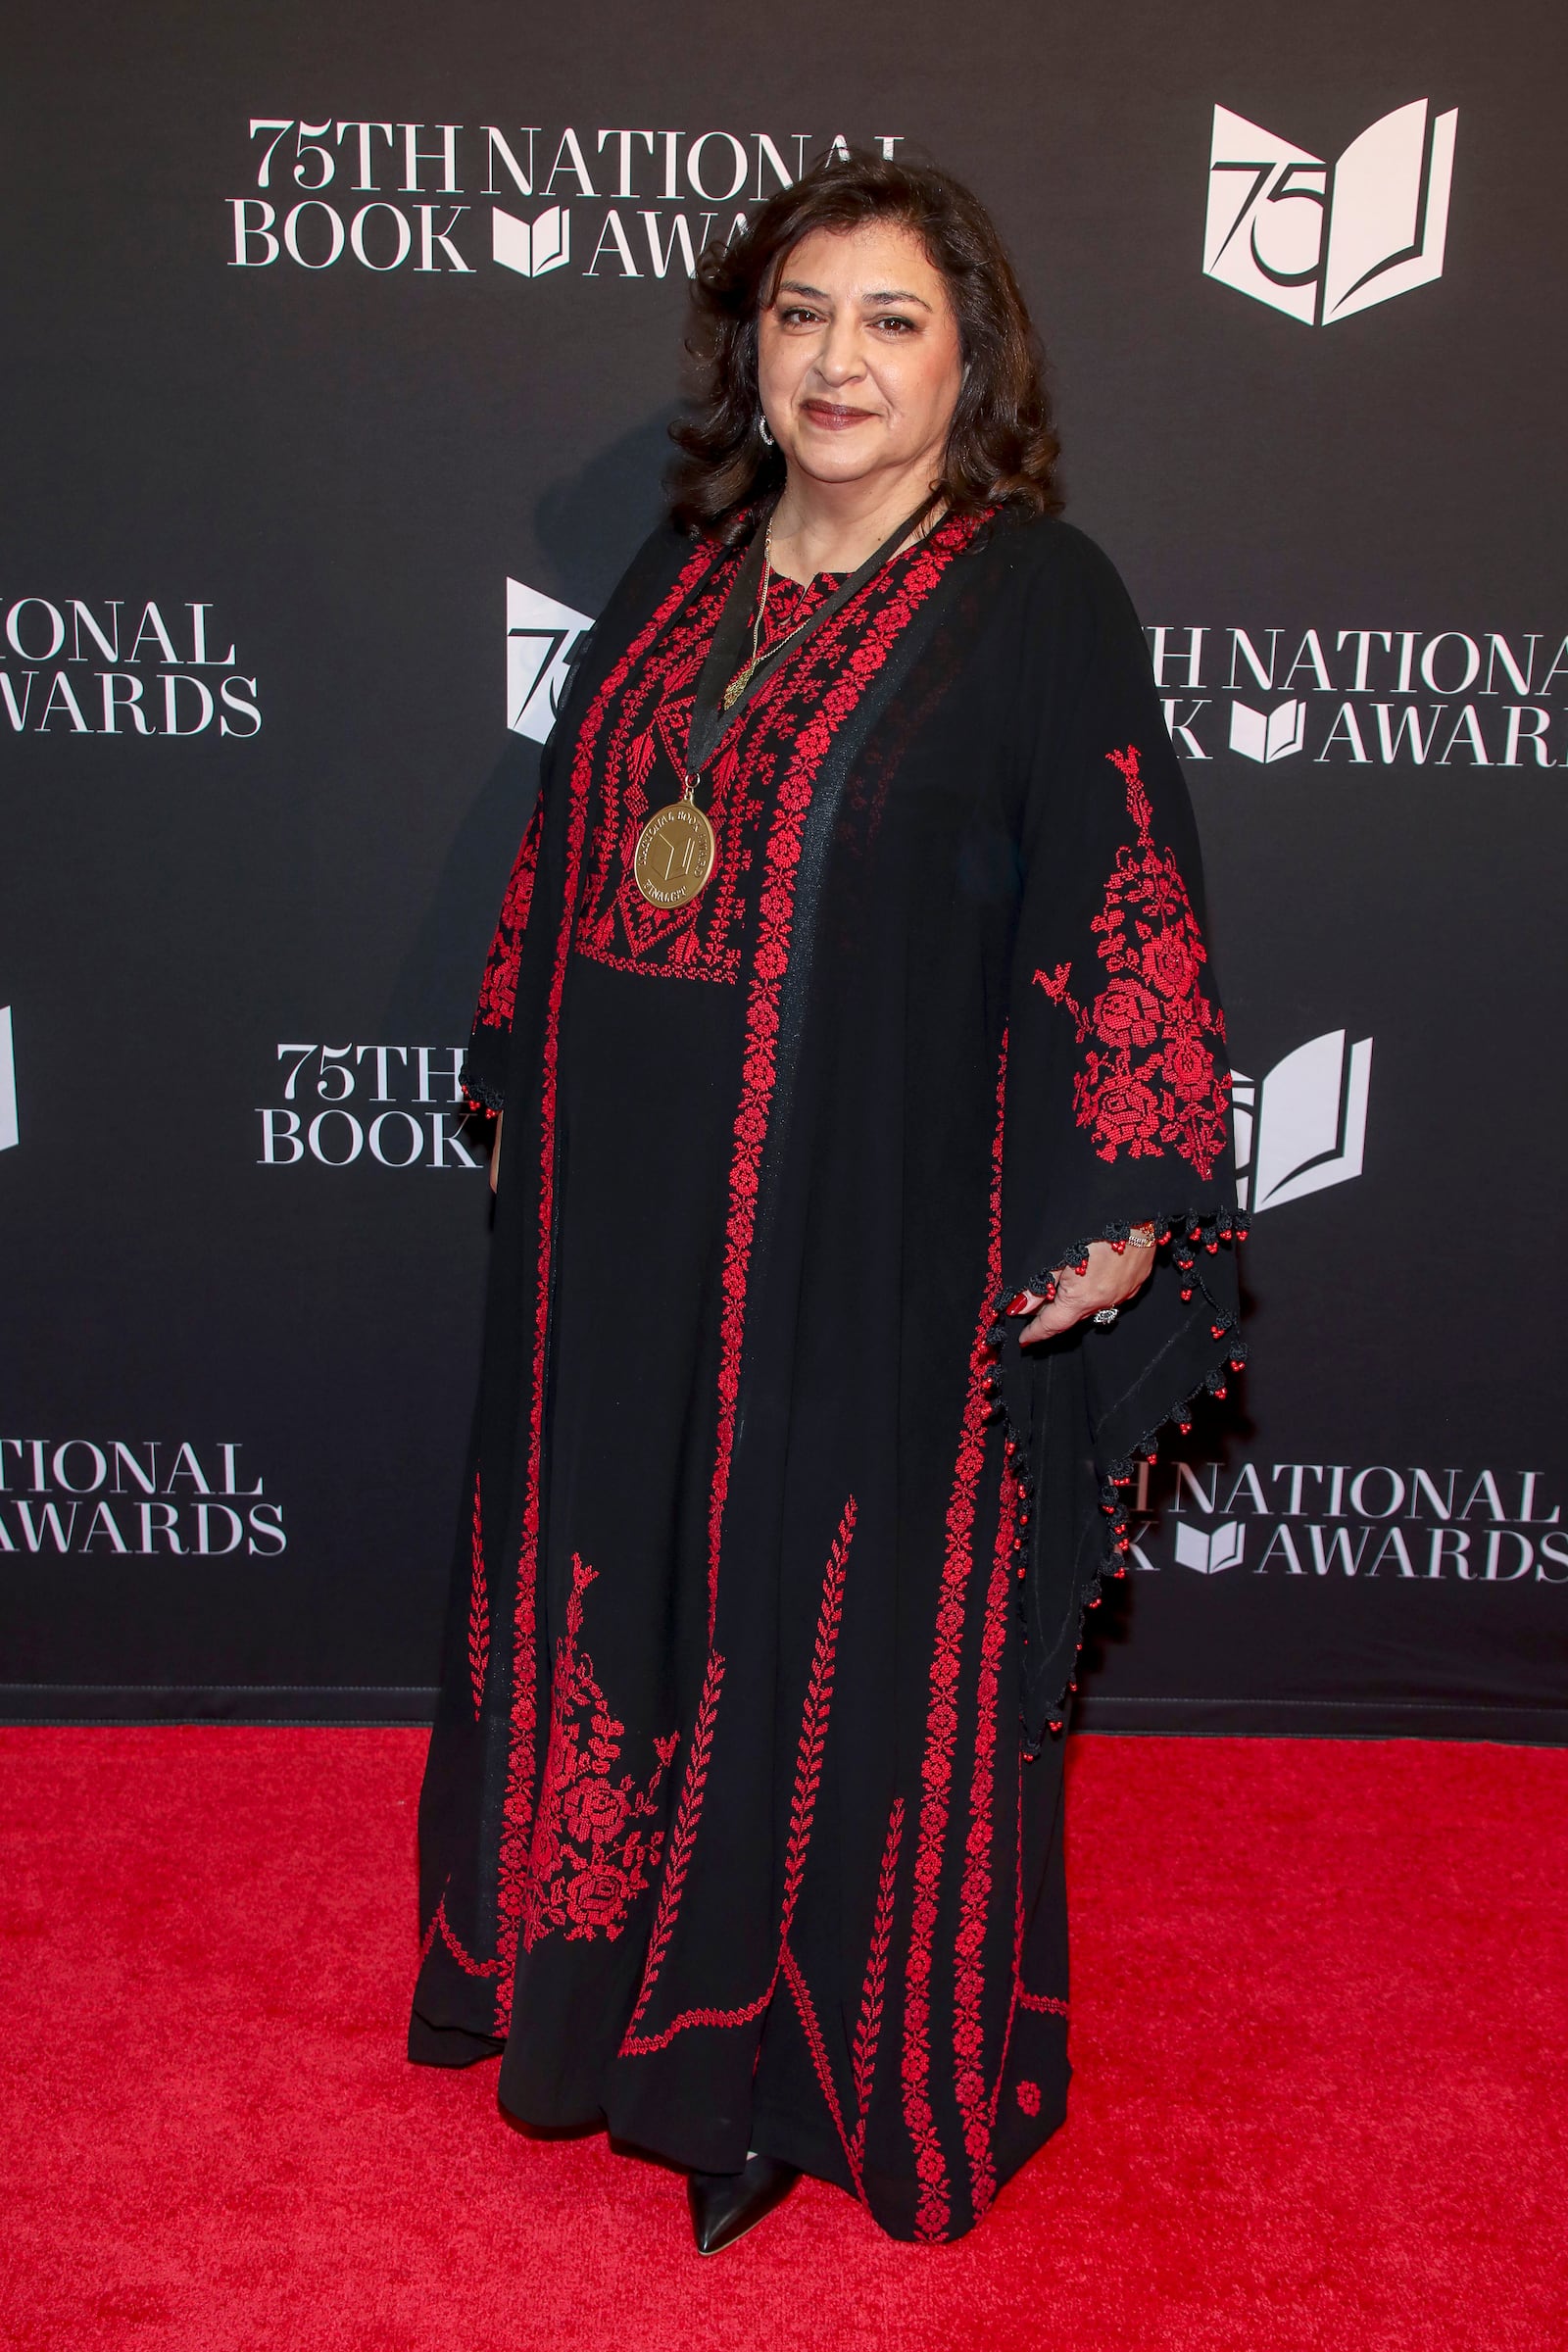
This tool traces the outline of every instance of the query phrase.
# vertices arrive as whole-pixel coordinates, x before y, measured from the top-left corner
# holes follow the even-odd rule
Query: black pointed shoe
[[[709,2174],[694,2171],[688,2175],[688,2198],[696,2246],[700,2254],[712,2255],[732,2245],[787,2197],[801,2177],[799,2169],[765,2155],[753,2153],[738,2173]]]

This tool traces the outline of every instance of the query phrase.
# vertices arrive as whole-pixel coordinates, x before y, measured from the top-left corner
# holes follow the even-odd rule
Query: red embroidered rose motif
[[[566,1892],[566,1906],[571,1918],[591,1933],[595,1928],[618,1932],[620,1917],[626,1906],[626,1884],[622,1874],[610,1868],[596,1869],[588,1867],[571,1881]]]
[[[543,1878],[553,1878],[561,1868],[563,1851],[561,1840],[548,1827],[541,1826],[536,1830],[530,1862]]]
[[[1143,955],[1143,968],[1149,980],[1167,998],[1186,997],[1197,981],[1199,964],[1190,943],[1179,928],[1159,931],[1146,943]]]
[[[1126,1143],[1154,1133],[1158,1125],[1158,1103],[1150,1089],[1139,1082],[1102,1088],[1096,1099],[1096,1113],[1101,1130],[1112,1143]]]
[[[1231,1078],[1213,1049],[1224,1045],[1224,1020],[1200,988],[1206,954],[1174,855],[1152,841],[1152,808],[1141,779],[1139,752],[1134,746],[1106,755],[1125,780],[1127,811],[1138,833],[1137,848],[1122,846],[1106,883],[1102,906],[1090,925],[1108,983],[1087,1010],[1070,992],[1071,962],[1033,975],[1048,997],[1073,1014],[1079,1044],[1096,1039],[1074,1083],[1075,1115],[1100,1156],[1112,1162],[1124,1149],[1131,1157],[1156,1156],[1173,1148],[1206,1180],[1225,1148]]]
[[[1151,1045],[1158,1034],[1161,1008],[1151,992],[1130,978],[1114,980],[1096,1002],[1093,1016],[1095,1029],[1105,1042],[1115,1047]]]
[[[597,1838],[603,1840],[612,1838],[624,1822],[628,1809],[626,1796],[607,1780],[596,1778],[579,1779],[565,1793],[564,1810],[566,1827],[573,1839],[583,1841]]]
[[[1019,2108],[1026,2115],[1033,2117],[1039,2113],[1041,2102],[1040,2086],[1036,2082],[1026,2080],[1018,2082],[1014,2089]]]
[[[583,1624],[583,1595],[597,1574],[574,1555],[565,1635],[557,1644],[550,1727],[542,1786],[527,1864],[521,1934],[528,1949],[554,1929],[562,1929],[568,1940],[620,1935],[634,1900],[647,1890],[659,1866],[664,1835],[659,1790],[678,1745],[674,1735],[652,1741],[657,1763],[648,1783],[639,1787],[629,1772],[613,1778],[625,1726],[611,1713],[588,1654],[578,1645]]]
[[[548,1739],[545,1765],[546,1782],[557,1785],[564,1783],[569,1776],[571,1768],[571,1748],[563,1726],[553,1720]]]
[[[1162,1067],[1165,1075],[1176,1092],[1186,1097],[1195,1098],[1205,1096],[1214,1085],[1213,1055],[1194,1037],[1180,1037],[1166,1046],[1162,1058]]]

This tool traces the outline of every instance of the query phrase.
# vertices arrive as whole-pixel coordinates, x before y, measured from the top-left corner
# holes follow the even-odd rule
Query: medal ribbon
[[[698,681],[685,754],[686,791],[689,796],[702,769],[710,762],[727,734],[739,723],[759,687],[765,682],[766,651],[758,659],[744,688],[727,710],[722,706],[723,691],[742,663],[751,604],[759,589],[765,553],[765,529],[759,528],[732,586]],[[938,494],[934,492],[885,539],[872,555],[835,589],[788,640],[791,652],[799,652],[821,627],[834,617],[895,553],[931,509]]]
[[[715,842],[709,816],[695,805],[697,776],[746,711],[769,656],[799,650],[827,623],[894,554],[930,510],[938,494],[933,492],[811,614],[765,653],[757,652],[755,628],[751,661],[741,668],[750,609],[757,595],[766,555],[766,529],[758,531],[728,594],[698,682],[685,751],[685,772],[680,799],[656,810],[639,830],[634,857],[634,882],[644,901],[665,911],[687,905],[706,885],[714,867]]]

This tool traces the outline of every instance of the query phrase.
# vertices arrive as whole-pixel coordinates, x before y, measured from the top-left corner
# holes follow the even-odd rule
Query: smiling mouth
[[[831,429],[842,429],[872,418],[872,413],[856,408],[818,400],[811,400],[802,404],[804,415],[813,423]]]

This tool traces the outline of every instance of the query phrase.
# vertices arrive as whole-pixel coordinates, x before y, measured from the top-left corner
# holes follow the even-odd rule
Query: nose
[[[858,319],[848,313],[842,313],[830,322],[817,356],[816,365],[818,374],[829,386],[840,387],[864,373],[864,364],[859,342]]]

